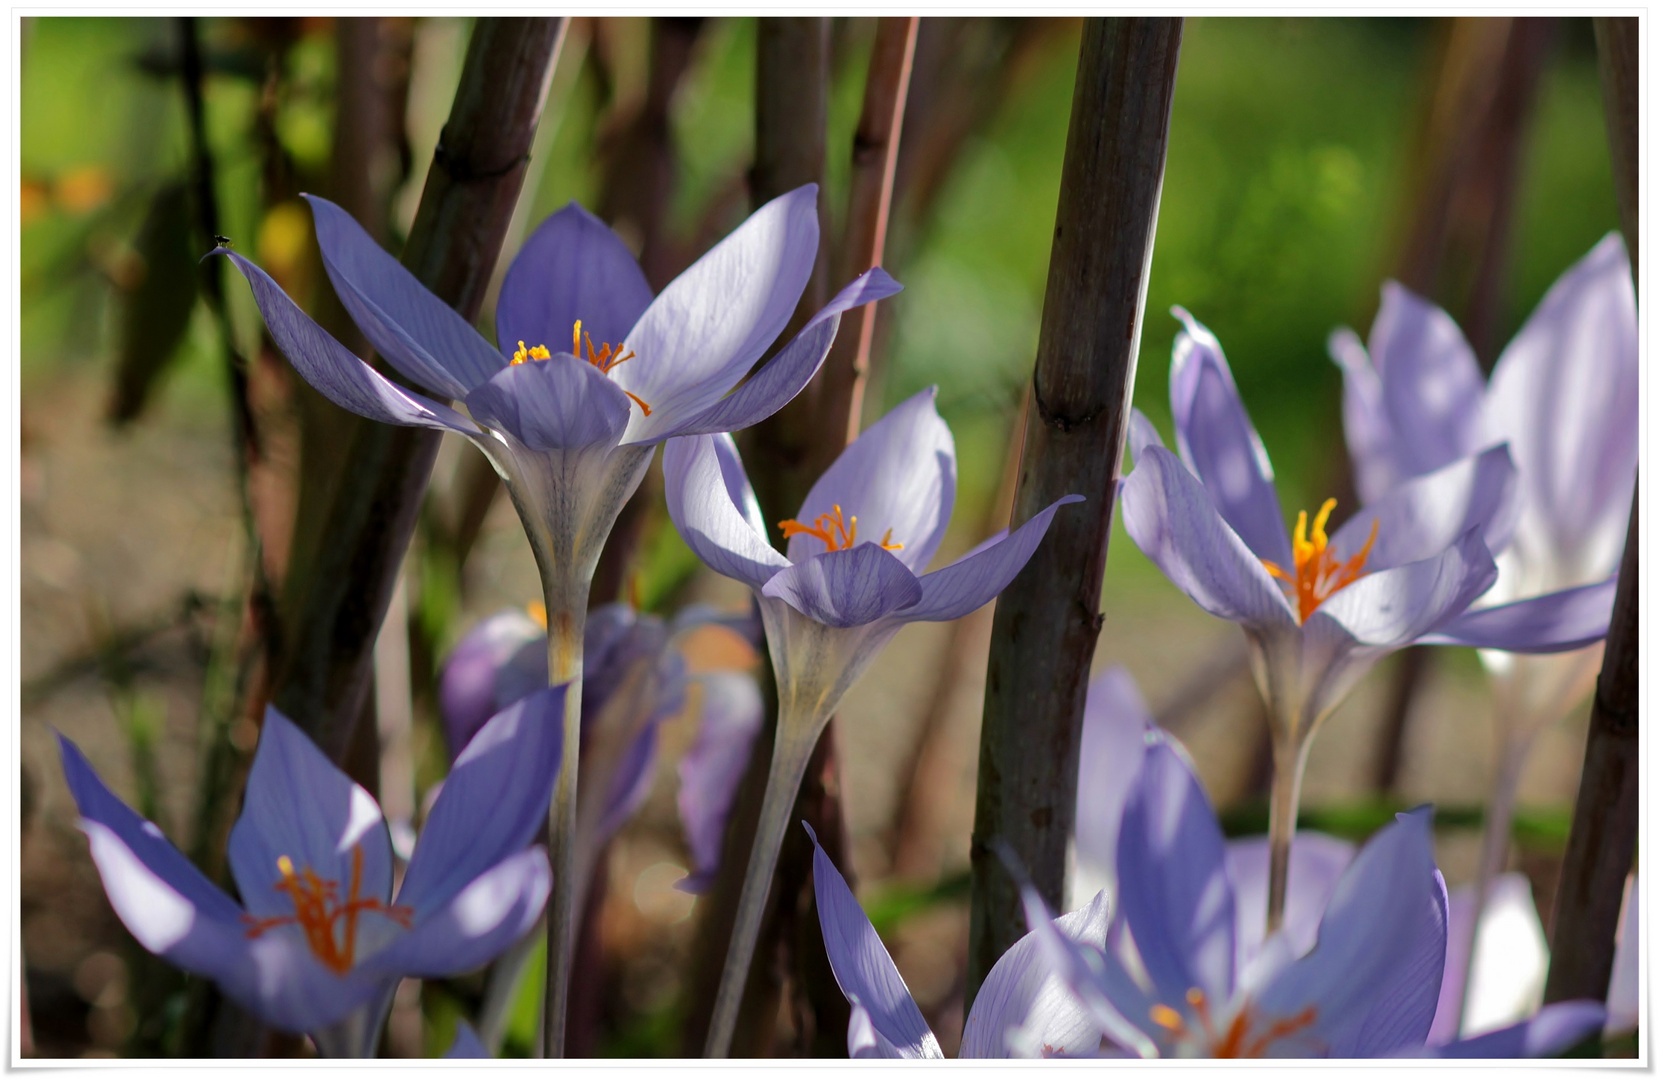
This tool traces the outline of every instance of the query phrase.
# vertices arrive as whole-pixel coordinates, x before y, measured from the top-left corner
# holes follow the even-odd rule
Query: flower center
[[[1211,1058],[1261,1058],[1272,1044],[1302,1032],[1315,1023],[1318,1010],[1312,1005],[1291,1017],[1274,1020],[1258,1029],[1257,1018],[1248,1003],[1241,1007],[1224,1029],[1218,1030],[1213,1021],[1206,995],[1199,988],[1192,988],[1185,995],[1199,1022],[1200,1030],[1195,1032],[1175,1009],[1161,1003],[1151,1007],[1150,1016],[1153,1022],[1171,1033],[1173,1039],[1197,1041]]]
[[[294,907],[294,915],[260,919],[246,914],[242,917],[249,926],[246,937],[253,939],[278,926],[299,925],[315,958],[337,974],[346,974],[354,962],[358,916],[365,911],[377,912],[408,930],[413,916],[412,908],[360,896],[363,857],[361,848],[354,848],[352,854],[352,873],[347,898],[341,902],[338,882],[322,878],[308,866],[296,872],[293,862],[286,854],[278,858],[277,866],[284,879],[273,888],[288,895]],[[336,935],[336,924],[344,922],[343,933]]]
[[[1291,587],[1298,601],[1299,621],[1305,621],[1331,595],[1365,575],[1364,565],[1377,536],[1378,522],[1374,520],[1367,540],[1357,553],[1347,560],[1339,561],[1328,550],[1329,538],[1324,528],[1336,504],[1336,499],[1328,498],[1322,505],[1315,519],[1311,537],[1308,532],[1308,514],[1300,510],[1292,543],[1294,566],[1291,574],[1271,560],[1261,560],[1270,575]]]
[[[786,520],[778,523],[786,540],[800,534],[812,536],[824,542],[828,551],[847,550],[855,545],[857,530],[857,515],[844,520],[842,508],[837,503],[831,513],[818,515],[811,526],[794,519]],[[891,542],[891,527],[884,535],[879,545],[886,550],[903,550],[903,544]]]
[[[603,342],[597,351],[590,335],[584,334],[581,329],[582,323],[579,319],[574,322],[571,353],[580,359],[585,359],[603,373],[609,375],[612,369],[637,355],[632,349],[623,355],[621,346]],[[509,362],[512,367],[533,360],[546,360],[551,358],[551,351],[543,343],[527,348],[522,339]],[[644,415],[650,417],[652,408],[639,397],[625,390],[625,394],[641,408]],[[584,358],[582,344],[586,342],[586,355]]]

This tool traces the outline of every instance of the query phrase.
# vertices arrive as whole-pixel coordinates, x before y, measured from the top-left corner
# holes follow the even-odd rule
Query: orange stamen
[[[1311,1006],[1290,1017],[1277,1020],[1269,1024],[1254,1038],[1251,1033],[1257,1025],[1257,1019],[1248,1003],[1240,1008],[1222,1032],[1216,1031],[1206,995],[1200,988],[1192,988],[1184,995],[1199,1023],[1201,1032],[1192,1032],[1180,1012],[1167,1005],[1157,1004],[1150,1009],[1150,1017],[1155,1024],[1166,1029],[1177,1039],[1199,1038],[1206,1045],[1212,1058],[1261,1058],[1273,1043],[1297,1034],[1316,1023],[1317,1009]]]
[[[1331,595],[1365,575],[1364,565],[1377,536],[1378,522],[1374,519],[1368,538],[1356,554],[1341,563],[1330,554],[1326,525],[1337,501],[1328,497],[1317,513],[1310,536],[1307,511],[1300,511],[1292,543],[1294,566],[1291,574],[1271,560],[1261,560],[1270,575],[1292,587],[1297,597],[1300,621],[1305,621]]]
[[[812,536],[824,542],[828,551],[847,550],[855,545],[857,532],[857,515],[844,520],[842,508],[838,504],[833,506],[833,513],[817,515],[812,525],[806,525],[795,519],[789,519],[778,523],[786,540],[802,534]],[[892,528],[885,532],[880,546],[886,550],[903,550],[903,544],[891,542]]]
[[[347,973],[354,963],[358,916],[364,912],[376,912],[408,929],[414,913],[411,908],[360,896],[363,857],[361,848],[353,848],[350,886],[346,901],[340,902],[338,883],[322,878],[309,866],[296,873],[292,860],[286,855],[279,857],[277,866],[284,879],[273,887],[288,895],[294,907],[294,915],[260,919],[245,915],[244,920],[248,925],[247,935],[251,940],[280,925],[299,925],[315,958],[337,974]],[[345,921],[343,942],[336,936],[335,923]]]

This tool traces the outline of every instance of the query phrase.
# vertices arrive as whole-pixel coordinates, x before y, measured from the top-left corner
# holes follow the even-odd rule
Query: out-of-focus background
[[[75,738],[110,784],[188,849],[202,836],[201,765],[220,718],[233,745],[252,747],[252,721],[230,716],[248,554],[218,321],[198,294],[199,198],[191,186],[197,147],[210,155],[220,231],[316,312],[330,304],[299,191],[333,192],[341,153],[364,155],[393,251],[410,224],[471,30],[467,19],[204,19],[194,25],[201,77],[194,81],[179,19],[29,18],[22,26],[22,936],[35,1049],[56,1056],[163,1053],[182,999],[147,995],[142,957],[105,902],[58,765],[53,730]],[[1384,278],[1398,276],[1449,308],[1488,366],[1555,277],[1617,224],[1590,20],[1192,19],[1185,31],[1134,401],[1168,434],[1167,370],[1179,303],[1216,331],[1271,457],[1288,508],[1339,496],[1338,520],[1354,509],[1338,409],[1342,381],[1324,346],[1334,327],[1368,328]],[[943,561],[1007,523],[997,495],[1037,338],[1079,35],[1074,19],[922,19],[885,265],[907,288],[882,306],[866,420],[929,383],[957,439],[961,490]],[[754,124],[755,19],[574,19],[555,77],[502,267],[529,227],[572,199],[612,220],[659,285],[745,216]],[[907,626],[848,697],[839,715],[840,780],[859,892],[949,1054],[960,1030],[968,909],[966,878],[989,609],[957,624]],[[1332,830],[1359,837],[1384,820],[1380,806],[1430,800],[1442,807],[1437,855],[1451,886],[1473,877],[1491,753],[1488,689],[1473,654],[1442,649],[1403,674],[1400,658],[1372,673],[1314,743],[1303,800]],[[1185,741],[1230,829],[1261,829],[1266,775],[1264,728],[1237,631],[1195,608],[1114,528],[1097,665],[1124,663],[1161,719]],[[675,1055],[697,905],[671,887],[690,863],[675,813],[675,761],[694,733],[689,715],[668,724],[650,800],[609,849],[595,1053]],[[431,672],[479,617],[538,596],[536,574],[513,508],[497,498],[459,565],[450,540],[475,453],[446,444],[390,626],[406,637],[413,686],[377,688],[383,710],[412,699],[413,802],[443,771]],[[227,314],[245,356],[259,451],[246,479],[267,566],[281,577],[300,456],[297,416],[319,406],[267,349],[245,287],[227,278]],[[1584,709],[1543,736],[1524,778],[1513,866],[1529,875],[1546,924],[1584,737]],[[739,608],[745,591],[700,569],[657,508],[631,571],[631,595],[658,610],[700,598]],[[827,204],[840,223],[874,19],[833,19]],[[401,1001],[389,1048],[408,1055],[441,1051],[470,987],[462,981]],[[505,1052],[530,1052],[529,1018],[510,1026]]]

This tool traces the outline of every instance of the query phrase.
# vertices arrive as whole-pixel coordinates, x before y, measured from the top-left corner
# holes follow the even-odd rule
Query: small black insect
[[[231,239],[227,236],[215,234],[213,238],[217,247],[222,248],[229,248],[233,246]]]

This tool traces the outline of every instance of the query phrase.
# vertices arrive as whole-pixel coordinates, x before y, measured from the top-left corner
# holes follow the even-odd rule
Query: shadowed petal
[[[392,880],[391,846],[384,819],[374,797],[339,770],[304,733],[273,707],[267,706],[263,727],[248,778],[243,809],[231,833],[228,852],[232,873],[245,906],[253,915],[264,917],[293,914],[293,900],[276,886],[283,881],[277,861],[286,855],[298,871],[309,867],[321,877],[345,885],[353,875],[353,848],[363,851],[361,894],[384,902],[390,899]]]
[[[1614,571],[1623,546],[1639,444],[1639,352],[1635,297],[1627,254],[1618,233],[1610,233],[1555,283],[1496,363],[1485,406],[1488,438],[1509,440],[1525,494],[1517,542],[1536,558],[1565,562],[1559,584],[1579,584]]]
[[[1407,476],[1396,454],[1396,437],[1384,404],[1382,382],[1358,336],[1347,327],[1328,335],[1328,353],[1342,370],[1344,378],[1343,417],[1344,430],[1354,472],[1356,490],[1363,504],[1376,501]]]
[[[922,600],[923,591],[915,575],[897,557],[874,543],[861,543],[850,549],[826,552],[780,570],[762,586],[762,595],[782,600],[809,618],[831,627],[844,628],[868,624]]]
[[[1525,1019],[1539,1009],[1549,960],[1548,947],[1526,876],[1508,872],[1493,879],[1475,953],[1475,968],[1466,994],[1466,966],[1472,934],[1476,932],[1474,886],[1466,886],[1448,893],[1448,947],[1440,995],[1427,1041],[1433,1045],[1449,1042],[1458,1036],[1459,996],[1466,996],[1462,1031],[1474,1034],[1492,1030]]]
[[[1286,967],[1256,998],[1265,1015],[1289,1017],[1311,1007],[1316,1010],[1311,1037],[1327,1042],[1334,1055],[1361,1045],[1394,1039],[1421,1018],[1420,1045],[1432,1019],[1444,961],[1446,925],[1445,887],[1434,864],[1428,807],[1403,814],[1371,838],[1341,877],[1321,922],[1315,949]],[[1423,1000],[1416,995],[1428,988]]]
[[[907,621],[948,621],[968,614],[994,599],[1024,567],[1042,541],[1056,512],[1061,506],[1084,501],[1084,496],[1068,494],[1036,514],[1010,535],[990,539],[949,565],[920,578],[921,598],[915,606],[898,613]]]
[[[1280,934],[1286,938],[1293,958],[1307,953],[1315,943],[1319,922],[1340,876],[1354,858],[1354,844],[1317,832],[1300,829],[1293,838],[1287,883],[1287,899]],[[1228,841],[1226,855],[1228,872],[1234,888],[1237,922],[1239,969],[1243,969],[1263,946],[1266,923],[1269,862],[1269,847],[1266,835]]]
[[[1026,934],[998,959],[980,987],[964,1026],[959,1058],[1005,1058],[1015,1056],[1008,1039],[1011,1029],[1020,1029],[1020,1037],[1044,1057],[1095,1056],[1103,1033],[1088,1011],[1048,964],[1035,931]],[[1111,914],[1104,891],[1088,906],[1053,920],[1058,934],[1071,941],[1104,948]]]
[[[1134,462],[1139,465],[1141,455],[1146,447],[1166,448],[1155,427],[1140,410],[1132,408],[1127,436],[1127,443]]]
[[[484,871],[528,845],[544,824],[561,753],[562,729],[559,722],[568,685],[549,687],[508,707],[483,726],[454,763],[433,806],[413,854],[397,902],[415,908],[418,921],[431,908],[445,904]]]
[[[618,384],[653,406],[652,430],[668,432],[720,400],[749,370],[788,323],[815,265],[819,235],[816,185],[809,184],[769,201],[665,288],[640,317],[623,342],[624,351],[634,350],[636,358],[614,369]],[[630,441],[640,441],[641,427],[630,433]]]
[[[693,874],[676,886],[686,892],[701,893],[712,883],[719,864],[726,822],[763,719],[763,702],[754,678],[746,674],[711,672],[701,677],[703,699],[697,739],[678,764],[680,784],[677,803],[693,862]]]
[[[1492,584],[1498,571],[1478,532],[1473,529],[1452,546],[1436,556],[1367,575],[1331,596],[1304,623],[1305,638],[1328,634],[1333,628],[1363,644],[1394,647],[1407,645],[1463,611]]]
[[[869,541],[880,541],[891,532],[892,540],[904,546],[893,554],[915,574],[923,573],[945,533],[953,507],[956,484],[956,454],[951,432],[934,407],[937,388],[929,387],[896,406],[849,445],[811,488],[795,518],[806,525],[837,507],[857,521],[858,535]],[[826,550],[822,539],[799,533],[788,541],[787,555],[795,564]]]
[[[872,1030],[902,1058],[943,1058],[942,1051],[883,944],[843,878],[819,844],[813,830],[803,823],[814,843],[814,886],[821,930],[831,968],[845,997],[866,1012]],[[850,1051],[854,1049],[854,1030],[850,1028]]]
[[[540,915],[551,887],[551,872],[545,852],[539,847],[518,851],[481,874],[423,918],[419,917],[412,929],[357,965],[365,974],[386,977],[443,978],[475,970],[502,953],[532,929]]]
[[[1612,1035],[1636,1030],[1639,1022],[1639,938],[1638,915],[1640,905],[1636,874],[1628,875],[1624,886],[1615,951],[1606,1001],[1608,1015],[1605,1032]]]
[[[1125,529],[1143,552],[1156,563],[1168,578],[1208,613],[1250,626],[1294,628],[1297,621],[1284,596],[1252,550],[1220,517],[1207,491],[1174,454],[1157,446],[1145,446],[1132,473],[1122,483],[1122,507]]]
[[[1601,640],[1607,635],[1618,577],[1602,582],[1466,612],[1444,623],[1438,630],[1422,639],[1427,644],[1461,645],[1528,653],[1543,653],[1574,650]]]
[[[1429,1053],[1436,1057],[1473,1059],[1494,1058],[1531,1058],[1556,1056],[1593,1035],[1604,1024],[1606,1014],[1602,1004],[1591,1001],[1568,1001],[1545,1006],[1530,1020],[1487,1034],[1430,1049]]]
[[[1382,499],[1351,516],[1331,537],[1331,552],[1339,561],[1359,552],[1377,522],[1377,536],[1366,558],[1366,570],[1377,571],[1432,557],[1445,550],[1471,529],[1479,530],[1490,551],[1499,552],[1509,541],[1518,509],[1516,472],[1505,447],[1498,446],[1434,472],[1403,482]]]
[[[839,318],[845,312],[897,293],[902,287],[878,266],[866,272],[849,284],[806,324],[794,339],[746,381],[706,409],[674,419],[675,413],[660,417],[655,409],[652,418],[634,417],[626,442],[650,442],[673,436],[736,431],[760,422],[778,411],[810,382],[827,356],[839,328]]]
[[[454,409],[392,383],[348,351],[296,305],[262,269],[229,249],[219,248],[214,253],[230,258],[248,281],[267,327],[279,348],[306,381],[335,404],[358,415],[384,423],[450,430],[472,437],[479,435],[477,427]]]
[[[58,736],[67,784],[82,816],[81,824],[113,910],[142,946],[179,967],[217,982],[227,995],[270,1024],[292,1032],[309,1031],[335,1023],[367,999],[376,990],[373,981],[337,977],[317,963],[298,939],[279,931],[250,940],[241,907],[210,881],[149,822],[142,819],[108,790],[73,743]]]
[[[1084,709],[1075,822],[1076,851],[1080,863],[1087,862],[1116,882],[1117,846],[1124,806],[1142,767],[1147,732],[1154,721],[1131,676],[1123,667],[1114,665],[1095,677],[1089,685]]]
[[[1369,336],[1370,360],[1380,379],[1384,405],[1394,437],[1394,453],[1402,471],[1398,480],[1431,472],[1471,453],[1479,446],[1484,379],[1480,366],[1457,324],[1446,312],[1391,280],[1383,285],[1380,307]]]
[[[1224,839],[1206,794],[1181,752],[1159,731],[1149,732],[1142,766],[1125,804],[1117,851],[1119,904],[1153,985],[1164,1002],[1182,1002],[1190,988],[1200,988],[1211,1000],[1227,1001],[1234,991],[1235,947],[1234,893],[1226,871]]]
[[[542,668],[539,685],[546,686],[545,630],[522,609],[508,608],[484,618],[463,636],[445,659],[439,681],[439,701],[444,733],[452,762],[488,719],[499,711],[498,681],[502,670],[528,646],[541,642]]]
[[[760,514],[729,434],[688,436],[666,442],[663,457],[666,502],[670,517],[683,539],[706,565],[717,572],[758,588],[790,562],[770,547],[749,516],[751,510],[757,519]],[[735,502],[733,487],[738,487],[745,497]]]
[[[877,1030],[869,1013],[860,1003],[849,998],[851,1009],[847,1039],[848,1055],[850,1059],[900,1059],[908,1056]]]
[[[1167,1033],[1151,1023],[1150,1016],[1153,1003],[1112,953],[1087,942],[1072,940],[1059,930],[1045,903],[1029,883],[1021,883],[1021,898],[1029,929],[1034,934],[1045,963],[1089,1011],[1090,1016],[1108,1037],[1141,1058],[1157,1058],[1159,1054],[1155,1039]]]
[[[457,1022],[456,1035],[451,1047],[443,1056],[447,1059],[488,1059],[492,1057],[481,1042],[472,1026],[462,1019]]]
[[[561,352],[548,359],[507,366],[466,395],[466,404],[478,421],[506,432],[533,451],[540,451],[616,444],[628,420],[630,401],[620,388],[596,367]]]
[[[610,228],[574,201],[547,217],[525,241],[504,277],[496,309],[497,342],[501,352],[509,355],[520,341],[564,352],[577,319],[596,345],[621,342],[652,301],[652,292],[635,257]]]
[[[1171,311],[1186,327],[1175,339],[1170,376],[1172,410],[1181,458],[1205,486],[1222,517],[1258,556],[1290,567],[1292,553],[1266,449],[1250,421],[1216,337],[1184,309],[1176,306]]]

